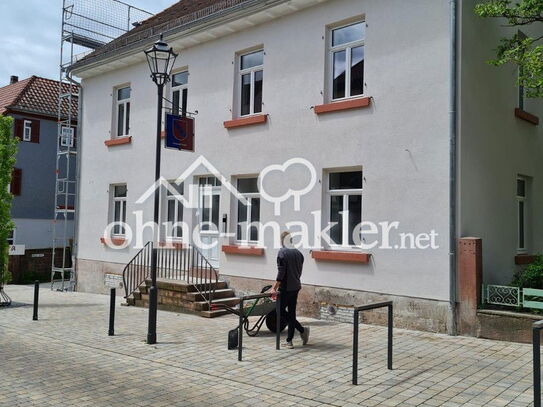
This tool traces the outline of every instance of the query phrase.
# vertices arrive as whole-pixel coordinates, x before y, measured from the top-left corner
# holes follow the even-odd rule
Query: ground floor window
[[[181,184],[170,183],[170,188],[167,189],[166,196],[166,220],[168,224],[166,237],[174,239],[181,239],[183,229],[181,224],[183,221],[183,204],[181,200],[183,193],[184,186],[182,182]]]
[[[259,231],[258,224],[260,221],[260,198],[257,183],[257,177],[252,178],[239,178],[237,182],[237,190],[246,198],[247,202],[238,201],[237,206],[237,216],[236,239],[240,242],[257,242],[259,238]]]
[[[517,178],[517,208],[518,230],[518,240],[517,249],[519,253],[526,252],[527,248],[527,224],[526,220],[527,216],[527,181],[525,177],[519,176]]]
[[[328,209],[328,221],[334,225],[330,229],[330,237],[333,245],[342,246],[354,246],[356,243],[353,236],[356,227],[360,224],[362,216],[362,170],[356,171],[333,171],[328,174],[328,188],[327,192],[329,208]]]
[[[117,185],[113,186],[112,203],[112,221],[116,223],[113,228],[113,235],[120,236],[125,236],[125,228],[123,224],[126,223],[126,215],[127,193],[127,187],[124,183],[124,185]]]

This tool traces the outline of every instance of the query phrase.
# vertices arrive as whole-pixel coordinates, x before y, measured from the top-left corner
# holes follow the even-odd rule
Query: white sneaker
[[[304,327],[304,332],[299,335],[301,336],[303,345],[305,345],[307,344],[309,339],[310,329],[309,327]]]
[[[294,349],[294,345],[293,345],[292,341],[288,342],[284,342],[281,346],[289,349]]]

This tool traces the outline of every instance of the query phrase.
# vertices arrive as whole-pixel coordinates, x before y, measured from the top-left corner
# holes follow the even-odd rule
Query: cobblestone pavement
[[[311,327],[310,345],[302,347],[298,337],[295,341],[296,349],[276,351],[274,336],[268,332],[256,338],[244,337],[244,362],[237,362],[237,353],[226,349],[227,332],[236,326],[237,318],[228,316],[210,320],[193,315],[158,312],[158,344],[150,346],[144,343],[147,326],[147,309],[117,306],[115,336],[107,337],[108,296],[79,293],[57,293],[45,288],[40,291],[40,321],[32,321],[32,287],[10,286],[7,291],[16,303],[10,308],[0,310],[0,406],[156,406],[264,406],[268,405],[331,406],[531,406],[531,345],[432,334],[396,329],[394,340],[394,371],[386,370],[386,328],[361,325],[359,386],[350,385],[352,326],[303,318],[302,323]]]

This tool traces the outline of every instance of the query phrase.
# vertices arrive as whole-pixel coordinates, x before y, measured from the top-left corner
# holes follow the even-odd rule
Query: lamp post
[[[163,103],[163,96],[164,86],[170,79],[170,75],[177,55],[167,43],[163,41],[162,33],[159,40],[149,49],[145,51],[153,82],[157,85],[158,93],[157,127],[156,136],[155,186],[154,195],[154,224],[157,229],[155,234],[157,243],[153,246],[151,264],[151,278],[152,282],[149,294],[149,312],[147,342],[149,344],[156,344],[157,297],[157,288],[156,284],[157,276],[157,249],[160,229],[159,224],[159,212],[160,186],[158,182],[160,178],[161,148],[161,127]]]

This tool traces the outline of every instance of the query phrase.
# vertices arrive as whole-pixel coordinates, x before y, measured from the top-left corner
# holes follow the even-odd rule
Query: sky
[[[16,75],[21,80],[34,75],[59,80],[60,37],[62,8],[63,0],[0,0],[0,87],[9,84],[10,75]],[[153,13],[161,11],[178,0],[123,0],[127,3]],[[90,4],[107,3],[112,0],[74,0]]]

